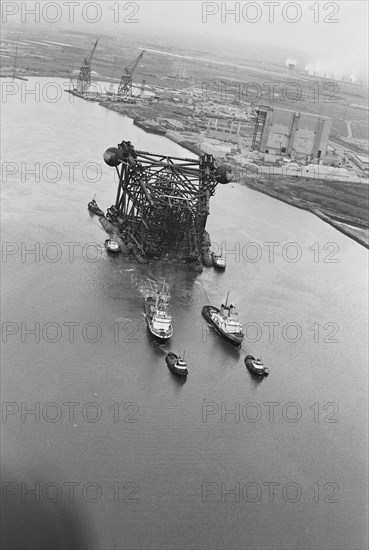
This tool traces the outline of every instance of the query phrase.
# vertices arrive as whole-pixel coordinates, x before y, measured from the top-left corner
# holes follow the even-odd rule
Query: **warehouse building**
[[[216,158],[224,158],[229,154],[236,152],[237,149],[231,145],[222,145],[218,143],[206,142],[202,143],[200,147],[203,152],[204,153],[213,155]]]
[[[252,149],[265,153],[274,154],[292,158],[302,158],[319,159],[326,155],[330,130],[331,122],[329,118],[318,115],[303,113],[265,106],[261,106],[256,111],[256,118],[252,144]]]
[[[365,155],[361,155],[353,153],[351,153],[348,155],[351,161],[361,170],[369,173],[369,157]]]
[[[237,144],[241,143],[243,134],[245,136],[245,123],[227,118],[225,119],[216,119],[210,118],[208,122],[207,131],[206,135],[210,138],[215,138],[224,141]]]

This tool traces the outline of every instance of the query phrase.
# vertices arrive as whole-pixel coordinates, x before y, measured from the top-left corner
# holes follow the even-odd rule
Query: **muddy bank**
[[[241,178],[240,183],[250,188],[258,191],[296,207],[306,210],[314,214],[363,246],[369,249],[369,214],[368,210],[369,194],[369,186],[365,183],[360,184],[335,181],[324,181],[301,178],[291,178],[273,175],[273,180],[267,176],[247,177]]]
[[[160,115],[165,117],[178,119],[174,113],[171,107],[160,105],[145,105],[114,103],[107,101],[100,101],[99,105],[116,112],[124,116],[134,119],[139,116],[141,118],[153,119],[156,120],[160,109]],[[185,149],[199,156],[203,154],[200,148],[194,143],[181,138],[180,135],[167,131],[164,135],[166,138],[176,143]]]
[[[291,205],[311,212],[363,246],[369,249],[369,187],[367,183],[344,182],[336,180],[324,180],[290,177],[266,174],[255,176],[245,176],[240,179],[240,183]],[[136,105],[119,104],[102,101],[99,105],[134,119],[138,114]],[[195,154],[201,155],[202,151],[193,143],[180,139],[179,135],[168,131],[164,136]],[[139,105],[139,115],[154,118],[157,113],[158,107]],[[162,115],[168,108],[164,107]]]

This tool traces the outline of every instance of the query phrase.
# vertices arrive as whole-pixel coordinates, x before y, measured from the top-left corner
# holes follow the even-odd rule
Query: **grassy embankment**
[[[241,183],[251,188],[294,206],[311,212],[340,231],[369,249],[369,187],[366,182],[356,183],[328,180],[323,181],[315,179],[297,178],[275,175],[270,180],[268,175],[253,177],[241,177]]]
[[[297,178],[273,174],[273,176],[266,175],[248,176],[240,177],[240,183],[265,194],[294,206],[311,212],[340,231],[369,249],[369,187],[365,180],[361,183],[344,182],[335,180],[321,180],[301,177]],[[138,115],[144,118],[155,118],[159,115],[177,119],[172,106],[154,105],[141,106],[137,109],[136,105],[129,106],[107,102],[101,104],[122,114],[133,118]],[[186,148],[186,142],[180,143]]]

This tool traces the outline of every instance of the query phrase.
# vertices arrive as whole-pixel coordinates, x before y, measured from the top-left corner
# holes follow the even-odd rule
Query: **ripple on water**
[[[88,281],[91,286],[101,288],[107,290],[111,288],[113,284],[112,281],[109,281],[106,275],[93,274],[92,276],[88,278]]]
[[[226,243],[228,269],[223,275],[206,268],[200,276],[170,262],[139,265],[127,252],[111,258],[104,251],[99,261],[91,264],[80,255],[84,243],[103,242],[106,238],[97,219],[91,219],[85,210],[92,191],[82,180],[71,185],[66,177],[57,185],[45,182],[17,184],[15,175],[5,191],[5,227],[9,241],[36,243],[80,241],[75,262],[70,263],[63,247],[62,262],[55,264],[12,256],[2,267],[6,288],[5,320],[33,324],[77,320],[76,339],[72,346],[64,326],[60,343],[34,342],[31,335],[22,346],[19,332],[6,349],[6,370],[1,387],[7,398],[32,403],[61,402],[64,417],[55,424],[42,420],[36,424],[30,414],[25,425],[19,422],[20,414],[8,419],[3,431],[17,430],[16,440],[9,441],[19,469],[30,466],[29,440],[42,459],[51,453],[50,481],[57,468],[70,472],[73,480],[96,479],[96,471],[109,478],[104,491],[116,480],[141,482],[146,504],[126,513],[130,523],[119,521],[109,505],[87,508],[93,523],[99,526],[99,541],[109,547],[124,539],[129,547],[149,547],[154,539],[157,547],[183,547],[183,539],[192,547],[244,547],[246,538],[250,547],[286,547],[293,542],[305,547],[353,548],[363,548],[366,542],[359,523],[366,505],[361,491],[366,462],[366,414],[359,414],[366,400],[365,374],[367,251],[311,214],[241,186],[219,186],[212,200],[207,227],[214,243]],[[55,104],[19,102],[20,93],[12,95],[4,106],[7,139],[4,160],[13,160],[23,129],[32,129],[34,139],[22,141],[22,160],[33,166],[43,151],[47,158],[87,162],[100,157],[105,148],[126,136],[136,145],[136,136],[142,136],[142,149],[171,155],[178,146],[134,128],[130,119],[79,100],[70,103],[68,95]],[[263,331],[259,342],[246,341],[238,351],[203,323],[200,306],[206,303],[220,304],[228,292],[239,308],[241,321],[258,323]],[[149,277],[160,286],[165,277],[171,290],[174,336],[165,346],[153,341],[143,318],[143,293],[150,289]],[[259,483],[263,492],[257,510],[244,501],[242,508],[229,493],[226,504],[221,502],[220,484],[225,481],[229,490],[239,480]],[[263,481],[268,479],[284,483],[293,480],[302,485],[303,497],[296,507],[282,502],[280,487],[276,489],[276,505],[271,507]],[[186,351],[190,373],[184,385],[173,377],[163,360],[167,349]],[[296,403],[303,409],[301,423],[287,423],[277,405],[274,423],[269,422],[267,402]],[[270,377],[260,382],[252,378],[243,361],[246,352],[261,356],[271,369]],[[138,424],[125,422],[123,409],[120,423],[112,422],[110,404],[134,402],[139,405]],[[329,495],[324,484],[331,479],[332,463],[335,467],[333,480],[352,492],[333,509],[322,503]],[[236,243],[260,243],[263,254],[260,262],[237,261],[232,255]],[[326,249],[316,265],[310,246],[333,242],[339,246],[338,264],[324,263]],[[238,423],[232,413],[236,404],[256,403],[262,410],[260,421],[252,422],[242,416]],[[96,424],[85,421],[81,414],[82,404],[95,400],[102,405],[102,418]],[[297,242],[303,249],[302,261],[290,265],[280,254],[285,242]],[[102,328],[101,341],[92,344],[82,339],[82,324],[97,320]],[[304,330],[300,342],[285,342],[280,329],[287,322],[298,322]],[[197,497],[202,481],[216,480],[220,490],[209,498],[208,507]],[[339,423],[326,424],[329,411],[322,408],[328,401],[339,404]],[[330,331],[323,329],[327,321],[339,324],[338,343],[324,342]],[[76,427],[69,422],[63,402],[78,401]],[[93,185],[106,205],[111,204],[111,192],[102,183]],[[309,487],[319,481],[321,507],[315,509]],[[203,402],[219,404],[219,410],[203,421]],[[268,261],[266,243],[279,243],[274,264]],[[272,342],[263,322],[279,322]],[[314,526],[314,533],[303,540],[298,538],[305,524]],[[319,322],[319,343],[309,327]],[[115,341],[114,318],[120,323],[119,341]],[[308,408],[319,404],[319,423],[314,422],[315,411]],[[144,520],[148,527],[146,536],[139,530]],[[222,404],[226,405],[227,416],[222,422]],[[232,522],[244,513],[246,520]],[[193,297],[193,305],[183,305]],[[286,535],[286,522],[292,527]]]

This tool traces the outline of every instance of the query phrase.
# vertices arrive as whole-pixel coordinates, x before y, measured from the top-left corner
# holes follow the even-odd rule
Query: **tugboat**
[[[161,292],[157,291],[156,294],[149,296],[145,298],[145,307],[146,321],[151,334],[161,342],[165,341],[170,338],[173,334],[172,318],[170,315],[168,310],[169,306],[169,298],[170,298],[168,285],[164,282]]]
[[[206,320],[213,326],[215,330],[229,342],[237,347],[241,345],[244,337],[243,328],[242,324],[237,319],[238,313],[233,305],[227,306],[229,293],[228,291],[225,305],[221,304],[220,310],[214,306],[207,305],[202,308],[202,313]]]
[[[104,212],[99,208],[94,198],[88,204],[88,209],[95,214],[99,216],[104,216]]]
[[[211,254],[211,255],[214,267],[224,270],[226,267],[226,262],[222,255],[217,255],[214,253]]]
[[[246,366],[251,373],[255,375],[263,377],[263,376],[267,376],[269,373],[269,369],[263,365],[263,364],[260,358],[256,359],[251,355],[247,355],[245,358],[245,362]]]
[[[181,376],[187,376],[188,372],[187,367],[187,365],[184,359],[184,355],[183,353],[183,357],[177,355],[169,351],[165,359],[168,367],[170,371],[174,374]]]
[[[107,239],[106,241],[105,239],[104,245],[107,251],[115,254],[120,252],[120,247],[118,242],[112,239]]]

